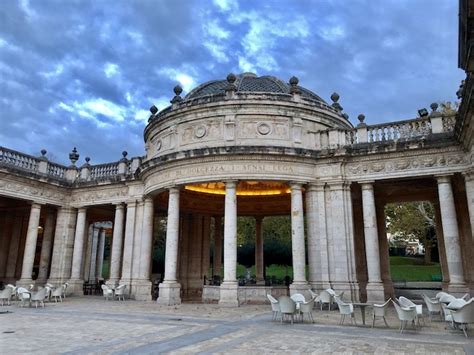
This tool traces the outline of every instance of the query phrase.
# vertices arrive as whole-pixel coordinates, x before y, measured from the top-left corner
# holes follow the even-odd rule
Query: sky
[[[80,154],[79,166],[87,155],[93,164],[120,160],[123,149],[129,152],[128,157],[144,155],[143,133],[152,103],[161,110],[170,104],[175,84],[181,84],[185,94],[198,85],[209,80],[224,79],[230,73],[254,72],[258,75],[273,75],[287,82],[292,75],[298,76],[300,85],[313,91],[328,102],[333,91],[340,93],[340,103],[355,125],[357,114],[364,113],[368,125],[416,117],[417,110],[434,102],[456,101],[455,93],[464,74],[457,66],[458,2],[454,0],[312,0],[267,0],[263,1],[211,0],[0,0],[0,146],[38,156],[41,149],[47,149],[50,160],[69,165],[68,154],[75,146]]]

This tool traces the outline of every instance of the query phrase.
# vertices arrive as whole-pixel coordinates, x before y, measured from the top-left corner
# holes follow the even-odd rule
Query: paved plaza
[[[443,322],[426,320],[420,330],[408,329],[402,336],[398,332],[398,321],[392,308],[388,318],[389,330],[379,321],[374,329],[350,325],[348,321],[342,326],[338,325],[339,311],[314,310],[315,323],[288,323],[272,322],[270,305],[245,305],[238,308],[225,308],[208,304],[184,304],[177,306],[161,306],[153,302],[124,301],[106,301],[100,296],[68,297],[64,303],[46,303],[45,308],[21,308],[16,305],[0,307],[0,339],[1,353],[68,353],[72,354],[95,353],[174,353],[178,354],[201,353],[206,354],[233,353],[237,354],[248,353],[392,353],[436,353],[455,354],[474,353],[474,337],[467,339],[459,332],[445,329]],[[361,313],[356,313],[357,322],[361,323]],[[366,322],[370,324],[370,310],[368,313]]]

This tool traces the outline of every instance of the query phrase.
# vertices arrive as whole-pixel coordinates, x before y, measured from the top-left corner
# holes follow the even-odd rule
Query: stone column
[[[109,279],[106,284],[113,285],[120,279],[121,264],[122,248],[123,241],[124,223],[124,208],[123,204],[117,204],[116,206],[114,222],[113,228],[112,245],[110,267],[110,272]]]
[[[466,189],[467,202],[468,206],[469,214],[470,219],[471,229],[473,233],[473,239],[474,237],[474,172],[472,172],[464,174]]]
[[[15,273],[18,261],[19,255],[19,251],[20,243],[22,236],[23,223],[24,215],[18,212],[15,216],[13,224],[15,226],[12,231],[12,236],[9,247],[8,254],[6,273],[6,282],[11,283],[15,283]]]
[[[221,277],[222,259],[222,225],[220,216],[216,216],[214,219],[214,244],[213,267],[213,275]]]
[[[96,264],[96,276],[98,280],[103,280],[102,272],[103,268],[104,254],[105,244],[105,240],[106,234],[105,229],[102,228],[99,233],[98,246]]]
[[[5,212],[4,217],[3,225],[0,225],[0,279],[2,279],[6,276],[7,266],[8,257],[9,245],[12,239],[13,217],[13,212]]]
[[[95,283],[97,277],[96,272],[96,266],[98,246],[98,241],[100,232],[100,228],[96,227],[93,224],[92,232],[92,236],[90,248],[89,269],[89,278],[88,276],[89,281]]]
[[[49,268],[51,256],[53,239],[54,229],[54,214],[52,210],[47,210],[46,213],[45,223],[43,233],[42,245],[41,252],[39,270],[37,281],[39,283],[45,283],[47,279],[48,275]]]
[[[78,209],[77,219],[74,240],[74,247],[72,261],[71,277],[69,281],[69,287],[73,293],[78,294],[83,294],[83,280],[81,277],[82,263],[84,243],[86,226],[86,221],[87,209],[83,207]]]
[[[41,209],[41,205],[36,203],[32,203],[30,213],[28,225],[27,234],[24,252],[22,269],[21,278],[17,281],[17,286],[25,286],[30,284],[33,282],[32,277],[33,267],[36,250],[38,231]]]
[[[136,218],[135,225],[133,250],[132,275],[132,279],[135,280],[139,278],[140,272],[141,247],[142,238],[143,222],[143,217],[144,201],[140,200],[137,204],[136,213]],[[131,292],[134,297],[135,291],[133,286]]]
[[[72,258],[74,242],[74,238],[77,215],[77,210],[70,207],[60,207],[57,213],[55,234],[53,246],[53,252],[49,280],[48,278],[48,283],[57,284],[61,284],[70,278],[71,272]]]
[[[444,240],[450,281],[448,288],[448,292],[457,293],[466,292],[467,288],[465,283],[460,245],[458,226],[453,193],[452,189],[450,176],[437,176],[439,198]]]
[[[225,184],[225,217],[224,224],[224,280],[220,287],[220,295],[219,304],[223,306],[239,306],[238,292],[237,271],[237,195],[236,191],[237,187],[237,181],[227,181]]]
[[[144,199],[143,216],[140,256],[139,271],[137,280],[134,280],[134,294],[136,300],[148,301],[151,300],[151,290],[152,286],[150,278],[151,264],[152,252],[153,232],[154,207],[152,198],[147,197]]]
[[[134,237],[136,218],[136,213],[137,201],[131,201],[127,203],[126,221],[125,228],[125,237],[123,249],[122,269],[122,273],[121,277],[120,284],[127,284],[127,290],[126,292],[130,293],[132,276],[133,256]]]
[[[370,302],[384,300],[384,291],[381,278],[380,261],[380,254],[378,238],[377,221],[373,183],[374,182],[361,182],[363,213],[365,246],[366,254],[366,261],[368,274],[367,293],[367,301]]]
[[[308,285],[305,274],[305,236],[304,225],[303,204],[302,183],[290,183],[291,191],[291,219],[292,241],[293,278],[293,282],[290,286],[290,293],[304,293],[308,290]]]
[[[159,304],[172,305],[181,304],[180,292],[181,286],[177,280],[178,245],[179,237],[179,224],[180,220],[179,215],[180,199],[180,193],[179,188],[175,187],[169,189],[168,215],[167,224],[165,263],[165,269],[164,280],[159,286],[159,296],[157,301]]]
[[[316,186],[311,184],[306,187],[306,212],[307,234],[309,281],[311,287],[319,291],[321,290],[321,284],[320,286],[322,276],[321,273],[321,259],[320,255],[322,251],[320,241],[320,235],[317,229],[317,215],[318,211],[317,200],[317,190]]]
[[[203,217],[203,228],[202,251],[202,269],[203,283],[207,284],[209,282],[210,274],[209,270],[210,268],[210,242],[211,218],[208,214]]]
[[[256,279],[257,285],[265,285],[264,270],[264,254],[263,231],[262,225],[263,217],[256,217],[256,231],[255,254]]]

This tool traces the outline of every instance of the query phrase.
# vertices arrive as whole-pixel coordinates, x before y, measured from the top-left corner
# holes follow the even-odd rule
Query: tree
[[[427,264],[431,262],[431,252],[432,248],[437,246],[437,241],[433,206],[428,202],[410,202],[408,203],[397,203],[387,204],[385,208],[385,212],[387,220],[387,231],[393,235],[395,240],[400,240],[419,241],[425,248],[424,262]]]

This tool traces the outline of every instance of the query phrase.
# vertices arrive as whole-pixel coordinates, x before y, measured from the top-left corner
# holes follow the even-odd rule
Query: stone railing
[[[79,168],[73,165],[67,167],[57,163],[51,162],[45,157],[46,151],[42,151],[42,157],[35,157],[16,151],[6,148],[0,146],[0,168],[5,167],[11,169],[27,172],[40,176],[67,183],[82,183],[91,181],[124,179],[133,178],[133,174],[140,165],[142,158],[136,157],[129,160],[124,158],[117,162],[95,165],[85,164]]]
[[[22,153],[3,147],[0,147],[0,166],[4,165],[4,166],[16,168],[33,172],[37,172],[38,170],[39,164],[41,160],[38,158]]]
[[[454,114],[446,115],[436,112],[436,114],[422,118],[372,125],[360,124],[353,130],[349,130],[345,132],[345,145],[351,145],[363,143],[374,143],[390,141],[405,140],[427,137],[433,134],[449,134],[454,132],[455,122],[456,117]]]

